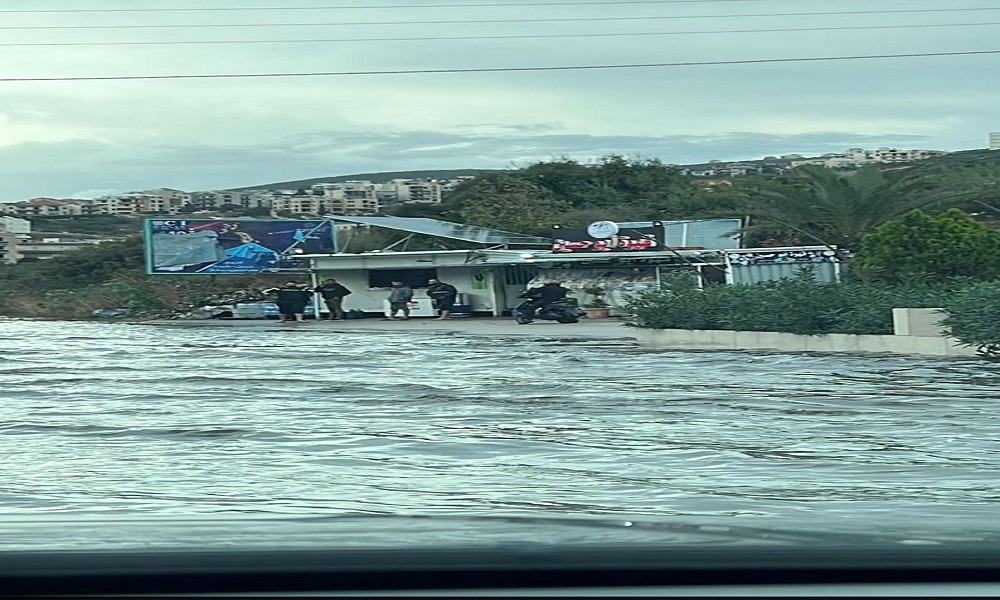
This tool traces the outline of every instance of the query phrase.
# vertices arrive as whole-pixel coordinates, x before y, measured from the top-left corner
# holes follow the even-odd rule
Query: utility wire
[[[602,5],[696,4],[774,1],[772,0],[624,0],[622,1],[581,1],[559,2],[505,3],[459,4],[390,5],[291,7],[280,6],[264,7],[219,7],[127,9],[58,9],[24,10],[10,9],[0,10],[0,13],[27,14],[80,13],[152,13],[175,12],[211,12],[278,11],[339,10],[384,9],[464,8],[501,7],[544,7]]]
[[[121,41],[95,42],[46,42],[24,43],[0,43],[0,47],[106,46],[135,45],[186,45],[209,44],[327,43],[414,41],[508,40],[513,39],[574,38],[697,35],[822,31],[908,29],[951,27],[997,26],[1000,22],[908,25],[856,26],[804,28],[783,28],[761,29],[652,32],[596,33],[570,34],[506,35],[482,36],[424,37],[370,38],[241,40]]]
[[[536,67],[463,68],[368,71],[256,73],[148,75],[122,76],[31,77],[27,78],[0,78],[0,83],[19,82],[45,82],[141,80],[206,79],[310,77],[374,75],[439,74],[472,73],[529,72],[650,68],[781,63],[903,58],[1000,54],[1000,50],[984,50],[980,51],[969,51],[843,56],[821,57],[761,59],[716,61],[593,65]]]
[[[414,25],[523,23],[536,22],[562,22],[662,20],[736,18],[763,17],[810,16],[891,14],[934,13],[980,11],[999,11],[1000,7],[977,8],[924,9],[904,10],[854,11],[828,12],[784,13],[743,14],[729,15],[689,15],[618,17],[554,18],[526,19],[452,20],[430,21],[393,21],[316,23],[266,23],[248,24],[244,23],[212,24],[168,24],[146,25],[99,25],[11,26],[0,26],[0,30],[134,29],[194,28],[275,27],[353,26]]]

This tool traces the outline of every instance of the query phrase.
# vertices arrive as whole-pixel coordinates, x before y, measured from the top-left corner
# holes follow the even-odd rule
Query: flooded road
[[[996,475],[1000,460],[1000,368],[986,361],[860,356],[648,351],[621,340],[555,340],[459,335],[222,328],[162,328],[129,324],[7,321],[0,321],[0,519],[54,523],[66,518],[299,517],[338,515],[430,515],[631,518],[837,532],[881,532],[967,536],[1000,529]]]

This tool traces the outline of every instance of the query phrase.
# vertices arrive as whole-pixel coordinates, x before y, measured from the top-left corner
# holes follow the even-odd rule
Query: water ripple
[[[292,336],[277,330],[152,328],[138,325],[4,321],[0,325],[0,516],[91,514],[170,515],[230,512],[288,515],[354,512],[362,514],[609,515],[731,520],[754,525],[795,525],[832,530],[967,528],[971,518],[980,530],[1000,527],[994,508],[1000,496],[993,483],[1000,454],[1000,416],[994,406],[1000,391],[1000,369],[993,363],[957,360],[735,352],[644,351],[628,344],[566,338],[479,338],[443,333],[310,333]]]

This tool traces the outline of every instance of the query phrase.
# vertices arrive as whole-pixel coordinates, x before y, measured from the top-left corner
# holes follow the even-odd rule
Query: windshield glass
[[[6,461],[4,544],[14,548],[303,545],[330,543],[384,546],[452,543],[650,541],[694,543],[959,542],[995,539],[998,522],[992,510],[992,453],[984,444],[995,425],[990,400],[997,379],[972,360],[642,350],[629,340],[538,336],[455,335],[429,329],[331,334],[317,330],[275,331],[271,323],[175,322],[174,326],[8,321],[3,323],[2,392],[5,400],[1,445]]]
[[[962,546],[997,542],[1000,371],[1000,80],[996,76],[1000,3],[995,0],[365,0],[0,0],[0,580],[4,552],[369,548],[386,549],[635,546],[691,547]]]

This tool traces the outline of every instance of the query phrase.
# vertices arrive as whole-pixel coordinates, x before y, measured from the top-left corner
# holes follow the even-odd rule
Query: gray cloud
[[[1000,129],[994,107],[1000,104],[1000,81],[992,74],[995,56],[563,72],[138,82],[0,83],[0,201],[110,189],[134,189],[161,186],[203,189],[358,172],[420,168],[500,168],[563,155],[587,159],[610,153],[643,154],[678,163],[746,159],[788,153],[817,154],[857,146],[898,146],[953,150],[984,147],[987,131]],[[667,62],[995,49],[996,25],[969,27],[748,34],[743,33],[594,38],[278,44],[5,48],[0,59],[0,74],[6,77],[414,69]],[[989,12],[874,15],[485,24],[102,30],[5,31],[5,43],[34,42],[426,37],[732,30],[736,29],[930,24],[985,22]],[[45,25],[466,20],[580,17],[728,15],[749,13],[874,10],[866,0],[841,0],[834,9],[795,3],[794,10],[778,10],[768,3],[491,8],[222,13],[141,13],[4,15],[5,25]],[[887,0],[878,10],[910,10],[916,6],[903,0]],[[49,0],[45,8],[78,8],[77,0]],[[134,0],[129,8],[162,7],[162,1]],[[11,8],[36,8],[32,0],[7,0]],[[242,6],[276,6],[272,0],[240,0]],[[89,8],[122,6],[110,0],[90,0]],[[963,7],[992,6],[988,0],[964,0]],[[326,0],[303,0],[296,5],[328,6]],[[369,6],[399,4],[398,0],[369,0]]]
[[[504,133],[478,134],[429,131],[382,133],[327,131],[298,135],[259,145],[216,144],[152,145],[138,149],[97,142],[73,142],[19,145],[0,149],[0,162],[18,173],[15,179],[5,178],[5,187],[16,190],[6,201],[37,195],[70,196],[87,189],[138,189],[165,186],[190,190],[253,185],[277,181],[347,174],[354,172],[441,168],[507,168],[562,156],[588,160],[614,153],[656,157],[668,163],[692,163],[720,159],[760,158],[766,155],[790,153],[817,154],[859,146],[923,146],[932,141],[925,136],[902,134],[869,135],[841,132],[777,135],[754,132],[737,132],[705,136],[684,135],[644,136],[525,133],[515,130]]]

